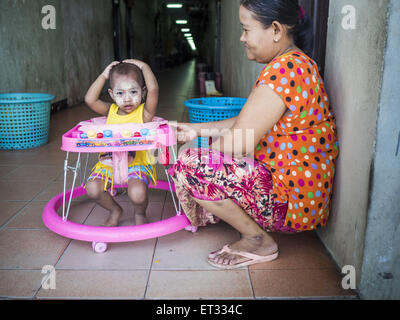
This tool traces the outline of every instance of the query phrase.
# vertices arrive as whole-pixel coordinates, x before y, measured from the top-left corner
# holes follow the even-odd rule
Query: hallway
[[[274,261],[231,271],[218,270],[208,264],[206,260],[208,253],[238,239],[239,234],[223,222],[204,228],[200,228],[196,234],[184,230],[159,238],[135,242],[109,244],[106,252],[102,254],[93,253],[90,243],[64,238],[47,229],[41,219],[43,208],[50,199],[63,191],[63,163],[66,153],[60,150],[61,136],[80,121],[97,116],[83,103],[52,115],[50,138],[48,145],[31,150],[11,151],[0,150],[0,298],[47,299],[250,299],[302,298],[355,299],[356,293],[341,288],[342,276],[314,232],[293,235],[273,234],[280,248],[280,257]],[[157,115],[169,120],[188,121],[188,116],[184,101],[197,96],[195,60],[172,69],[166,70],[158,74],[160,97]],[[103,223],[106,217],[105,211],[84,196],[72,201],[70,217],[73,222],[97,225]],[[151,190],[148,217],[151,222],[176,215],[170,195],[165,191]],[[46,265],[53,265],[56,271],[56,289],[41,288],[42,269]],[[132,224],[131,203],[125,194],[116,197],[125,210],[121,225]],[[163,169],[158,167],[159,180],[165,180]],[[71,154],[70,159],[76,158],[76,154]],[[97,159],[92,155],[91,164]]]

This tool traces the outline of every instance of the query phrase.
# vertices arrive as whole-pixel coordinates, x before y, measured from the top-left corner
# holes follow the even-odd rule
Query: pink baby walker
[[[166,166],[170,164],[169,153],[170,146],[176,161],[176,154],[173,147],[176,143],[174,132],[165,119],[154,117],[154,122],[139,124],[105,124],[107,117],[99,117],[81,122],[63,135],[61,149],[66,152],[66,158],[64,162],[64,191],[50,200],[44,209],[43,216],[43,221],[47,228],[60,235],[69,238],[84,241],[92,242],[92,247],[95,252],[102,253],[107,249],[107,243],[138,241],[162,236],[184,229],[195,232],[197,228],[191,226],[189,220],[181,211],[180,203],[176,201],[173,193],[175,189],[167,171]],[[128,151],[158,149],[159,161],[163,166],[167,177],[167,181],[157,181],[157,185],[149,187],[170,191],[176,212],[176,216],[163,220],[143,225],[131,226],[108,227],[84,225],[68,221],[68,216],[72,199],[82,196],[86,193],[84,186],[86,179],[86,172],[90,153],[113,152],[114,188],[125,188],[128,184],[123,184],[128,174]],[[78,170],[82,178],[81,153],[87,153],[84,174],[80,186],[75,188]],[[68,165],[69,152],[79,153],[74,167]],[[73,172],[72,189],[66,191],[67,174],[69,170]],[[62,217],[56,212],[62,206]]]

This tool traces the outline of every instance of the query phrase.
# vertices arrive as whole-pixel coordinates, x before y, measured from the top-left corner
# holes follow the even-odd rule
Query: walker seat
[[[184,228],[195,233],[198,227],[192,227],[188,219],[181,211],[180,203],[176,201],[173,192],[175,191],[173,183],[170,178],[166,167],[170,162],[170,148],[176,161],[176,153],[174,148],[176,141],[173,129],[168,125],[168,121],[155,116],[153,122],[140,124],[135,123],[127,124],[106,124],[106,117],[98,117],[86,121],[82,121],[62,136],[62,150],[67,152],[64,164],[64,191],[50,200],[44,209],[42,219],[47,228],[60,235],[69,238],[84,241],[92,242],[92,247],[95,252],[101,253],[107,250],[107,243],[114,242],[127,242],[148,239],[161,236],[175,232]],[[88,162],[89,154],[103,152],[113,152],[113,157],[116,153],[127,157],[128,151],[158,149],[158,161],[163,165],[168,181],[157,181],[157,185],[149,187],[170,191],[176,212],[176,216],[163,220],[143,225],[110,227],[83,225],[68,221],[68,215],[72,198],[83,196],[86,192],[84,186]],[[71,190],[66,190],[67,173],[70,169],[73,173],[73,181]],[[79,153],[74,167],[68,165],[69,152]],[[87,154],[83,178],[81,167],[81,153]],[[75,189],[78,169],[81,175],[81,185]],[[114,188],[126,188],[128,184],[114,184]],[[116,172],[122,182],[126,172]],[[62,206],[62,217],[56,211]],[[117,167],[113,168],[118,171]]]

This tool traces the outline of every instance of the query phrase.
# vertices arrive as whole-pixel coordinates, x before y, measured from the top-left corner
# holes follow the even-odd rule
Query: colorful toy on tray
[[[168,125],[168,121],[158,117],[154,117],[154,121],[149,123],[111,124],[106,124],[106,117],[93,118],[93,119],[81,122],[72,129],[63,135],[62,140],[62,145],[61,149],[65,151],[80,152],[115,152],[141,150],[156,149],[162,146],[167,147],[176,144],[173,130]]]

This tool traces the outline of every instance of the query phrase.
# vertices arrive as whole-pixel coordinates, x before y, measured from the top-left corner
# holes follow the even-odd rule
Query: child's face
[[[142,102],[143,98],[144,90],[131,75],[114,75],[114,85],[113,89],[109,89],[110,95],[119,108],[119,113],[123,115],[128,114],[135,110]]]

